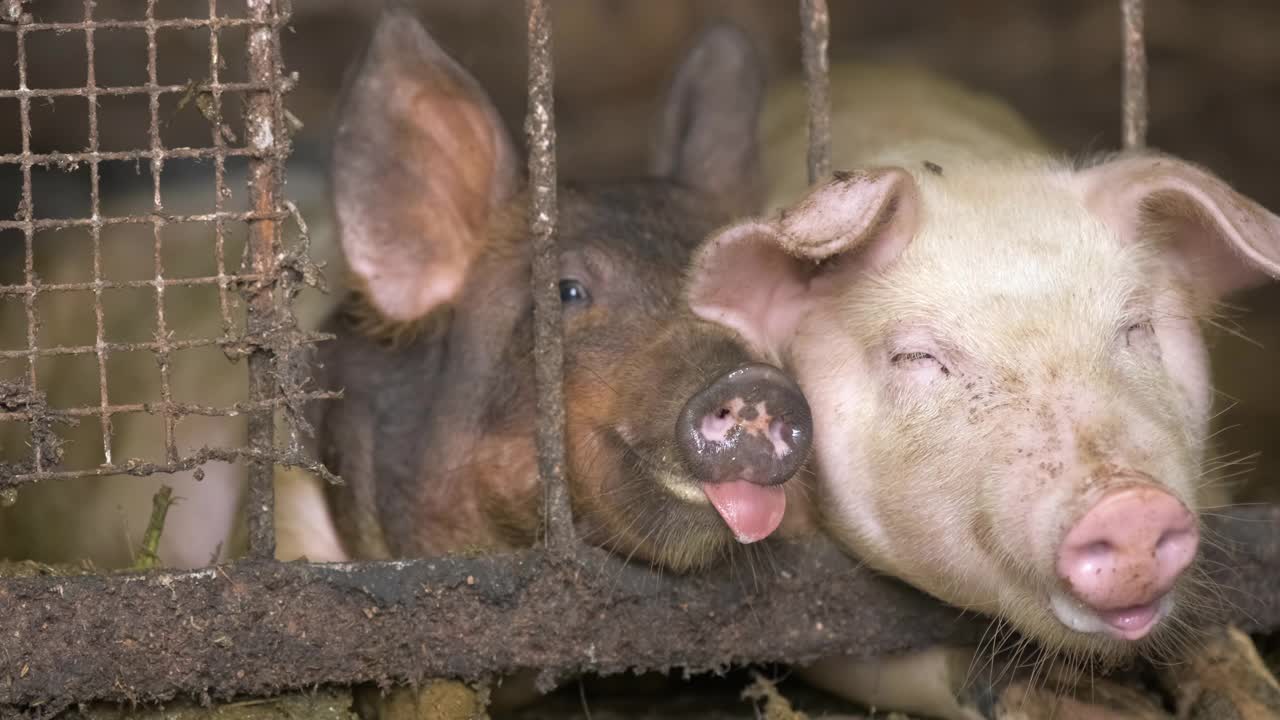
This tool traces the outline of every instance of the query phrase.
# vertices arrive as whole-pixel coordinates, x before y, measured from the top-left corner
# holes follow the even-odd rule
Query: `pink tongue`
[[[765,538],[777,528],[784,514],[786,503],[785,491],[781,485],[763,486],[743,480],[712,483],[701,483],[701,488],[741,544],[749,544]]]

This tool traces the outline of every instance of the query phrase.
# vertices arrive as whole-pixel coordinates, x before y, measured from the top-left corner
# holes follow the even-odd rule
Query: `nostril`
[[[732,410],[727,407],[722,407],[719,411],[716,416],[717,418],[722,420],[727,418],[732,414]]]
[[[1079,550],[1082,559],[1095,563],[1106,560],[1114,554],[1115,550],[1114,546],[1109,542],[1105,540],[1099,540],[1087,544]]]
[[[1187,545],[1196,543],[1196,534],[1194,531],[1182,528],[1166,530],[1160,537],[1156,545],[1156,551],[1159,553],[1184,550]]]
[[[1199,535],[1198,530],[1193,527],[1189,529],[1175,529],[1169,530],[1162,534],[1155,548],[1154,555],[1163,575],[1172,579],[1183,572],[1193,561],[1198,548]]]

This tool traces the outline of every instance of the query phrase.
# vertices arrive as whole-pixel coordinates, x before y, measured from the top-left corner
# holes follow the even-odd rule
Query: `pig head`
[[[347,89],[334,148],[333,187],[342,246],[355,288],[325,328],[338,336],[316,356],[319,385],[345,390],[345,398],[313,407],[320,456],[346,483],[329,491],[329,508],[346,554],[358,557],[398,557],[527,546],[538,538],[542,494],[537,485],[528,221],[518,153],[485,93],[406,12],[392,12],[381,22]],[[756,176],[755,126],[762,92],[761,68],[744,35],[719,26],[705,33],[674,78],[649,179],[559,187],[560,294],[564,311],[568,475],[579,532],[589,542],[674,570],[696,568],[773,533],[784,517],[787,481],[805,464],[812,435],[808,404],[788,375],[754,357],[734,331],[691,314],[680,289],[691,252],[708,232],[758,205],[758,191],[742,180]]]
[[[761,352],[786,364],[809,397],[815,419],[815,459],[825,523],[833,535],[870,564],[951,603],[1002,618],[1049,649],[1106,659],[1170,647],[1183,627],[1179,617],[1204,601],[1205,581],[1195,572],[1201,513],[1211,505],[1208,433],[1212,396],[1201,329],[1221,297],[1280,275],[1280,219],[1201,168],[1159,153],[1130,153],[1073,165],[1006,144],[1001,152],[973,152],[959,145],[920,142],[870,149],[862,161],[774,215],[738,223],[713,236],[699,253],[690,280],[691,305],[699,316],[736,328]]]

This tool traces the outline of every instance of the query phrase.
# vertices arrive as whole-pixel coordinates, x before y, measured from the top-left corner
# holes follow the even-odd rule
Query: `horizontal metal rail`
[[[941,641],[976,641],[988,624],[983,618],[947,607],[897,581],[872,573],[823,541],[804,545],[778,543],[767,567],[729,567],[697,577],[658,575],[584,547],[571,558],[539,551],[508,555],[340,565],[241,563],[197,572],[22,578],[0,584],[0,709],[95,700],[142,702],[191,695],[222,699],[238,695],[260,696],[327,683],[418,680],[429,677],[480,679],[524,668],[540,669],[543,688],[579,672],[613,673],[680,666],[696,672],[749,662],[801,662],[832,654],[864,656],[910,650]],[[1248,632],[1280,628],[1280,508],[1252,508],[1210,518],[1208,530],[1218,541],[1206,549],[1205,566],[1222,588],[1220,613],[1209,619],[1236,623]]]

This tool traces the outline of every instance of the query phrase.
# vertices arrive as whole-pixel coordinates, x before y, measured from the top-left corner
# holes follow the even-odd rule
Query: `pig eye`
[[[923,352],[904,352],[891,355],[891,363],[908,370],[925,369],[931,366],[935,367],[944,375],[950,375],[950,370],[931,354]]]
[[[562,279],[559,283],[560,300],[565,304],[589,302],[590,296],[584,285],[579,281],[572,279]]]
[[[1124,334],[1126,345],[1130,347],[1147,343],[1151,340],[1153,333],[1153,328],[1150,319],[1128,325]]]

